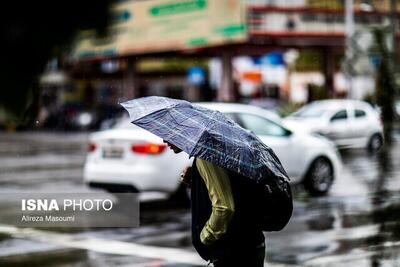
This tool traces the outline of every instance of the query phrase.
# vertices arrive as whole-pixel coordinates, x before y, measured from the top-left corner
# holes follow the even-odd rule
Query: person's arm
[[[212,205],[212,212],[209,219],[203,228],[200,235],[201,242],[206,245],[210,245],[220,238],[226,232],[234,213],[234,202],[229,178],[225,170],[209,162],[198,159],[196,161],[196,165],[201,176],[205,182]]]

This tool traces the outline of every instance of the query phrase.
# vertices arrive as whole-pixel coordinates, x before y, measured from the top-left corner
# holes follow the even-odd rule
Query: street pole
[[[222,74],[220,88],[218,88],[217,97],[218,101],[225,102],[232,102],[236,100],[234,94],[233,70],[232,61],[232,56],[229,52],[225,51],[222,55],[221,57],[222,63]]]
[[[139,88],[139,79],[137,71],[137,62],[135,59],[129,58],[128,57],[127,66],[123,73],[122,87],[122,92],[121,101],[125,101],[137,97]]]
[[[284,60],[287,66],[287,84],[286,99],[289,103],[291,100],[291,77],[294,70],[295,63],[299,56],[299,54],[298,50],[294,49],[291,49],[284,53]]]
[[[397,21],[397,0],[392,0],[390,1],[391,17],[391,26],[392,38],[391,42],[392,48],[393,61],[395,60],[396,52],[396,35],[397,27],[396,29]]]
[[[348,98],[351,98],[353,89],[352,79],[353,79],[350,69],[351,67],[351,61],[353,57],[352,36],[353,38],[354,32],[354,21],[353,4],[353,0],[346,0],[345,3],[345,25],[346,41],[345,46],[346,44],[346,54],[345,52],[346,60],[346,68],[345,72],[348,90]]]

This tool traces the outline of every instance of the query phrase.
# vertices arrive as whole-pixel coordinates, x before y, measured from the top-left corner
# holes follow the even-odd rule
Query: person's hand
[[[191,186],[191,181],[192,183],[191,178],[190,171],[191,167],[189,166],[185,168],[182,172],[180,176],[181,178],[181,182],[183,183],[190,188]]]

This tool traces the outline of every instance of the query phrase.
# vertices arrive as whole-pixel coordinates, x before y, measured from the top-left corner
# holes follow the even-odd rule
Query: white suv
[[[374,151],[378,150],[383,145],[383,130],[378,111],[366,102],[355,100],[324,100],[313,102],[305,106],[296,112],[284,119],[284,124],[291,128],[320,134],[332,140],[338,147],[363,148],[367,148]]]

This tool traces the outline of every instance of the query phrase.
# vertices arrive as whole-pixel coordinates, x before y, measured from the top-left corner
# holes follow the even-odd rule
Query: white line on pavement
[[[154,259],[159,259],[164,261],[194,265],[204,265],[205,261],[200,258],[197,253],[180,249],[151,246],[125,242],[89,237],[76,237],[66,234],[28,228],[19,228],[12,226],[0,224],[0,233],[7,234],[17,238],[21,238],[59,245],[72,248],[84,249],[96,252],[109,254],[131,256],[136,256]]]

